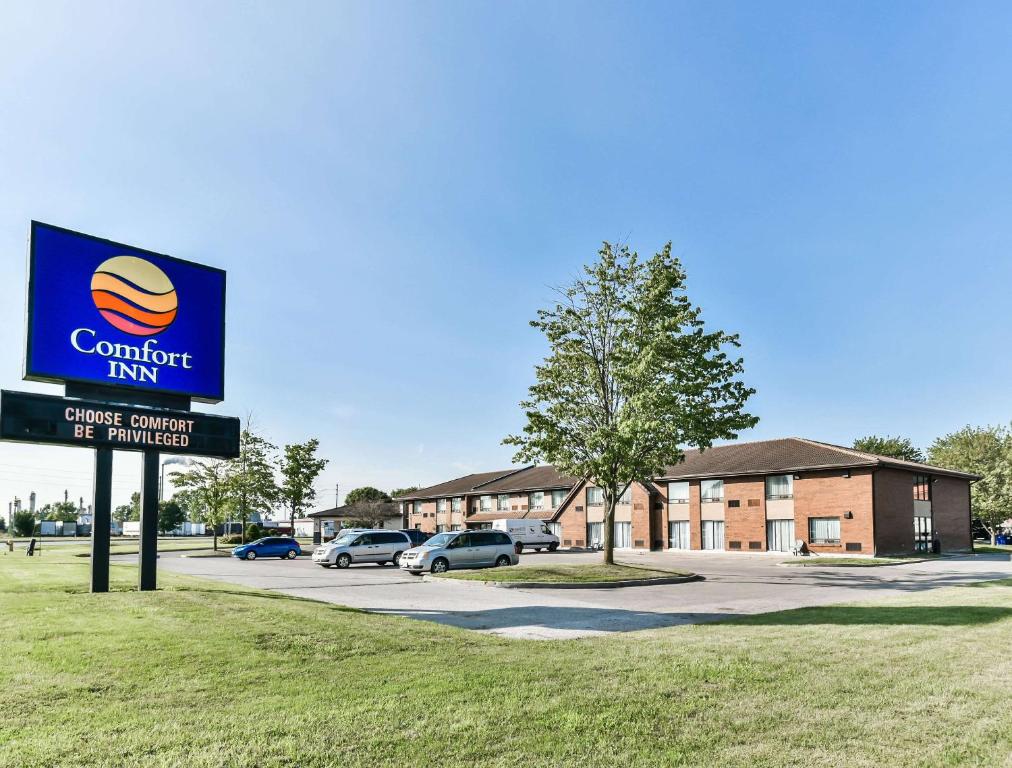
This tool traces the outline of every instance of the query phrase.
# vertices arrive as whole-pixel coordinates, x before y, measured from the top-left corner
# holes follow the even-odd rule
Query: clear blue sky
[[[1012,419],[1009,290],[1012,279],[1012,48],[1008,44],[1012,7],[1002,3],[481,3],[470,1],[408,3],[6,3],[0,18],[0,386],[52,392],[56,388],[20,382],[27,224],[33,218],[226,268],[229,273],[227,400],[214,412],[239,415],[252,410],[261,429],[278,444],[317,435],[331,464],[319,484],[331,504],[334,483],[391,488],[511,464],[500,438],[521,426],[520,401],[545,346],[527,322],[607,239],[624,239],[643,253],[672,240],[689,273],[690,294],[711,326],[740,333],[759,426],[742,438],[800,435],[843,443],[870,432],[907,435],[920,445],[963,425]],[[0,446],[0,501],[38,489],[41,501],[90,494],[90,456],[85,450]],[[136,457],[116,459],[116,504],[139,482]]]

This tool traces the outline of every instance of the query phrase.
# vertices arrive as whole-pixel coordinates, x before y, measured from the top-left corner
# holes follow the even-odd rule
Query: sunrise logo
[[[173,284],[160,268],[141,258],[123,255],[110,258],[98,266],[93,275],[91,282],[92,299],[103,318],[114,327],[123,332],[135,336],[153,336],[167,329],[175,321],[178,305],[178,298]]]

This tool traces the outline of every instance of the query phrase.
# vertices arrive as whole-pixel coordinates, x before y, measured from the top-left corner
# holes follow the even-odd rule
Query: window
[[[669,524],[669,539],[668,546],[672,549],[690,549],[690,543],[689,538],[690,534],[689,521],[671,521]]]
[[[493,533],[494,539],[494,543],[498,545],[509,545],[514,544],[512,540],[506,533],[497,531]]]
[[[497,511],[508,511],[509,509],[510,498],[508,494],[499,494],[497,497]]]
[[[587,487],[586,492],[587,506],[602,506],[604,502],[603,491],[601,488],[593,487]]]
[[[702,523],[702,549],[707,550],[724,550],[724,522],[704,520]]]
[[[614,546],[617,548],[629,548],[631,545],[631,522],[615,522],[614,527]]]
[[[437,524],[436,528],[436,532],[439,533],[443,533],[447,531],[448,530],[448,526],[444,525],[439,525]]]
[[[457,513],[461,512],[462,503],[463,499],[460,497],[454,497],[451,502],[451,511]]]
[[[462,530],[462,526],[458,524],[455,524],[450,526],[450,531],[457,531]]]
[[[618,501],[618,504],[627,505],[631,503],[632,492],[632,488],[631,484],[622,494]]]
[[[484,495],[480,497],[480,511],[484,512],[488,512],[492,510],[492,499],[491,495]]]
[[[839,544],[840,540],[840,518],[836,517],[828,517],[824,518],[809,518],[809,542],[813,544]]]
[[[767,547],[769,551],[774,551],[789,552],[794,545],[795,540],[794,525],[794,520],[788,519],[780,520],[768,520],[766,524],[767,536]]]
[[[930,501],[931,497],[930,493],[931,487],[930,477],[926,475],[918,474],[913,476],[913,499],[919,501]]]
[[[473,529],[479,530],[490,529],[492,528],[492,522],[484,522],[482,523],[478,523],[473,525]]]
[[[931,552],[933,542],[932,527],[932,518],[924,516],[914,516],[914,537],[915,551],[920,552]]]
[[[678,482],[668,482],[668,499],[669,503],[689,503],[689,481],[680,481]]]
[[[567,492],[563,489],[556,489],[551,492],[552,508],[556,509],[562,504],[564,500]]]
[[[724,494],[724,485],[722,480],[701,480],[701,502],[718,502],[723,500]]]
[[[557,522],[551,522],[546,524],[549,533],[553,534],[558,537],[561,537],[561,523]]]
[[[414,504],[414,510],[415,514],[423,515],[423,502],[417,500]]]
[[[544,493],[540,491],[536,492],[529,493],[529,508],[532,510],[539,510],[543,509],[544,503]]]
[[[490,546],[496,544],[496,536],[494,531],[478,531],[470,534],[470,546]]]
[[[592,547],[595,546],[599,547],[603,545],[603,523],[599,522],[587,524],[587,544]]]
[[[727,505],[730,508],[736,508],[740,507],[740,500],[734,499],[736,500],[728,500]]]
[[[766,497],[768,500],[789,499],[793,499],[793,475],[789,474],[773,475],[766,477]]]

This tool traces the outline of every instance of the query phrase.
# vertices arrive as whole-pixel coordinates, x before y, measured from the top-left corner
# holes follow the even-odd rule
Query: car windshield
[[[426,540],[423,545],[436,548],[445,547],[455,536],[457,534],[445,533],[440,533]]]
[[[346,546],[350,545],[353,540],[358,536],[357,532],[356,534],[343,534],[334,539],[332,543],[337,546]]]

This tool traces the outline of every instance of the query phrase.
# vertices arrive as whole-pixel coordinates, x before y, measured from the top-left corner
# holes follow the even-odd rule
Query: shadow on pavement
[[[842,625],[949,626],[980,626],[1012,618],[1012,608],[984,606],[827,606],[821,607],[803,608],[734,618],[729,623],[753,626]]]

